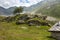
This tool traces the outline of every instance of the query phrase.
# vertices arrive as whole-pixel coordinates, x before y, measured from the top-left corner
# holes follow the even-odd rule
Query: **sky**
[[[41,1],[43,0],[0,0],[0,6],[5,7],[3,8],[7,8],[15,6],[19,7],[20,6],[24,6],[28,7],[32,5],[36,4]]]

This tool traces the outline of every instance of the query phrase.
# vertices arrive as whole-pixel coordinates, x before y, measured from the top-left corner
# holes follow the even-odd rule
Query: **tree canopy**
[[[19,13],[23,12],[23,7],[16,7],[16,8],[13,13],[15,14],[19,14]]]

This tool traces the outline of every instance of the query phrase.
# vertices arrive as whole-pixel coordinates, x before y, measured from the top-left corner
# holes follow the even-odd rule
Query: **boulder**
[[[26,23],[30,26],[39,25],[40,25],[40,22],[37,20],[31,20]]]
[[[11,22],[15,20],[14,18],[9,16],[10,17],[7,17],[3,19],[2,20],[2,21]]]
[[[41,22],[41,25],[46,26],[52,26],[47,22]]]
[[[20,17],[19,16],[18,20],[24,20],[25,21],[30,19],[31,18],[27,16],[29,15],[24,15]]]
[[[34,18],[38,18],[38,15],[34,15],[33,19]]]
[[[42,19],[45,20],[46,20],[47,16],[42,16]]]
[[[15,23],[18,25],[26,23],[24,22],[26,21],[20,20]]]

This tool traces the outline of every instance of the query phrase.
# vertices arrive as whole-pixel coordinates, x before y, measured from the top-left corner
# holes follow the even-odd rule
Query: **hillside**
[[[40,13],[51,16],[58,18],[60,17],[60,4],[57,4],[50,7],[46,8],[41,8],[35,13]]]
[[[6,9],[0,6],[0,15],[8,15],[6,16],[11,15],[12,15],[14,10],[16,7],[13,7]]]
[[[57,0],[55,2],[51,3],[52,5],[49,4],[49,2],[46,2],[46,4],[43,4],[45,6],[39,7],[39,9],[37,9],[37,11],[35,13],[41,13],[45,15],[48,15],[48,16],[53,16],[53,17],[59,18],[60,17],[60,3],[59,3],[60,2],[59,0]],[[48,4],[47,3],[48,3]],[[46,5],[47,4],[47,5]]]
[[[24,16],[25,14],[24,15],[19,15],[19,16],[17,15],[13,17],[11,17],[10,16],[6,18],[5,17],[0,17],[0,19],[2,19],[2,20],[0,20],[0,40],[56,40],[55,39],[51,37],[51,33],[50,32],[48,32],[48,29],[50,29],[50,26],[47,25],[43,25],[47,23],[47,21],[42,19],[41,17],[34,16],[33,18],[30,19],[34,19],[33,21],[29,19],[29,20],[25,20],[25,23],[24,24],[18,22],[19,25],[16,24],[16,22],[17,20],[23,20],[24,21],[24,19],[26,19],[26,16]],[[29,25],[26,22],[30,22],[31,21],[31,23],[30,23],[31,25]],[[22,22],[22,21],[19,21]],[[18,19],[16,20],[16,19]],[[34,21],[36,21],[34,22]],[[43,17],[43,16],[42,16]],[[21,18],[22,17],[22,18]],[[15,20],[16,20],[16,21]],[[41,22],[41,23],[40,22]],[[32,24],[31,23],[32,23]],[[34,25],[35,24],[35,25]]]

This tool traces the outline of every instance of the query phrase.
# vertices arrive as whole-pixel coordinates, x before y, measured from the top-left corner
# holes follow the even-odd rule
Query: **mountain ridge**
[[[26,11],[26,12],[32,12],[35,11],[36,14],[39,11],[40,8],[50,8],[50,6],[54,5],[60,2],[60,0],[44,0],[34,5],[31,6],[29,7],[25,7],[25,6],[23,7],[25,12]],[[6,8],[0,7],[0,15],[12,15],[13,14],[13,12],[16,7],[16,6],[15,7],[10,7],[11,8],[5,9]],[[36,11],[35,11],[36,10]]]
[[[58,18],[60,17],[60,0],[56,0],[55,2],[52,2],[53,4],[49,6],[50,5],[47,5],[43,6],[36,11],[36,13],[42,13],[44,15],[52,16]]]

